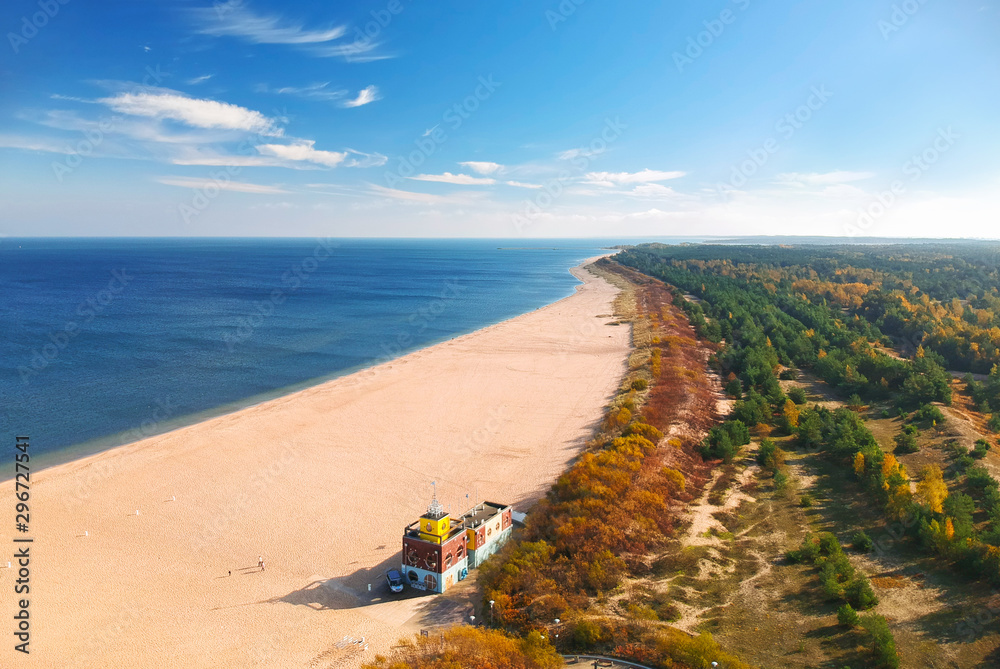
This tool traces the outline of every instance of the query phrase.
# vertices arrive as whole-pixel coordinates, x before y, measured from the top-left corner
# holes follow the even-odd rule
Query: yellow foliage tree
[[[679,471],[665,466],[662,470],[664,477],[678,490],[683,492],[685,490],[686,480],[683,474]]]
[[[943,503],[948,496],[948,492],[947,485],[943,479],[942,470],[936,465],[932,464],[923,468],[921,472],[921,479],[917,486],[918,492],[922,497],[930,510],[935,513],[941,513],[943,509]]]
[[[889,510],[892,516],[896,518],[902,518],[905,514],[911,502],[912,498],[909,482],[906,482],[895,487],[892,491],[889,498]]]
[[[798,408],[791,399],[786,399],[783,410],[783,412],[787,425],[790,429],[798,427],[800,412]]]
[[[865,468],[865,457],[861,452],[857,452],[854,459],[853,466],[854,470],[857,476],[862,476],[864,472]]]
[[[889,453],[885,455],[882,465],[882,476],[884,481],[887,481],[899,468],[898,461],[892,453]]]
[[[955,532],[953,523],[952,518],[948,517],[945,524],[945,535],[948,540],[953,540]]]
[[[622,407],[617,413],[616,417],[616,421],[619,425],[623,426],[627,424],[631,419],[632,415],[628,408]]]

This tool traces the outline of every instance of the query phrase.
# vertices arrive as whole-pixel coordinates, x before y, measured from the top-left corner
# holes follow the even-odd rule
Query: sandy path
[[[386,596],[380,580],[387,566],[397,564],[402,529],[426,508],[434,479],[442,502],[456,512],[464,510],[467,494],[515,504],[515,509],[540,495],[582,446],[621,379],[629,351],[629,329],[606,326],[616,288],[578,268],[573,272],[585,282],[575,295],[538,310],[365,371],[224,416],[38,473],[32,487],[31,656],[15,653],[10,618],[0,660],[6,666],[72,667],[310,667],[355,666],[361,657],[387,651],[400,636],[420,626],[421,611],[432,598],[396,599]],[[13,570],[0,569],[5,617],[14,612]],[[0,485],[13,523],[13,483]],[[365,636],[369,651],[339,641]],[[13,546],[7,522],[0,541]],[[258,554],[265,558],[266,572],[256,570]]]

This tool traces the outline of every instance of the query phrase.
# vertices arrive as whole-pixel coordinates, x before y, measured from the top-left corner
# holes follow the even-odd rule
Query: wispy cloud
[[[329,87],[331,82],[323,82],[299,87],[288,86],[277,88],[272,88],[264,84],[255,87],[256,92],[284,95],[289,95],[305,99],[313,99],[327,101],[331,101],[343,99],[349,92],[345,89],[338,89]]]
[[[252,43],[263,44],[288,44],[293,45],[320,44],[338,39],[346,33],[346,26],[334,26],[313,30],[307,29],[300,23],[287,22],[282,16],[256,14],[245,7],[241,2],[230,0],[230,2],[218,4],[211,8],[201,8],[193,10],[193,17],[198,24],[200,33],[215,36],[229,36],[241,38]]]
[[[157,92],[129,93],[121,93],[113,97],[100,99],[99,102],[120,113],[136,116],[175,120],[196,128],[240,130],[271,136],[281,136],[283,131],[277,124],[277,120],[268,117],[259,112],[236,105],[212,100],[192,98],[166,89],[155,89]]]
[[[633,196],[647,198],[672,198],[677,196],[677,192],[673,189],[657,183],[643,183],[638,185],[631,191],[628,194]]]
[[[447,172],[440,175],[423,174],[411,177],[411,179],[421,181],[445,183],[457,185],[491,185],[496,183],[495,179],[489,178],[480,178],[462,174],[454,174]]]
[[[505,183],[510,186],[522,188],[535,189],[540,189],[544,187],[539,184],[535,184],[527,183],[516,181],[506,181]]]
[[[459,163],[460,165],[469,169],[479,174],[488,175],[501,171],[504,166],[494,162],[488,162],[468,161]]]
[[[382,154],[376,153],[366,153],[350,149],[345,149],[348,154],[348,158],[343,166],[350,167],[363,168],[378,167],[384,165],[388,162],[388,157]]]
[[[0,135],[0,148],[9,148],[41,152],[69,154],[73,152],[69,145],[62,146],[57,143],[47,139],[41,138],[35,138],[11,135]]]
[[[847,171],[833,171],[825,173],[786,173],[778,175],[777,179],[781,184],[797,186],[823,186],[843,184],[864,180],[876,175],[871,172]]]
[[[245,155],[222,153],[209,150],[204,150],[188,147],[180,153],[170,158],[168,162],[175,165],[190,166],[221,166],[244,167],[296,167],[274,157],[255,155]],[[303,169],[318,169],[306,165]]]
[[[645,169],[639,172],[633,173],[622,172],[618,173],[604,172],[593,172],[586,175],[585,183],[610,187],[628,184],[635,184],[650,183],[680,178],[687,174],[681,171],[658,171]]]
[[[161,184],[194,189],[217,188],[221,190],[259,194],[284,194],[290,192],[278,187],[250,183],[186,177],[160,177],[155,180]]]
[[[353,108],[362,106],[376,101],[382,98],[375,84],[360,90],[356,98],[342,102],[342,106],[348,108]]]
[[[189,85],[197,85],[202,83],[210,79],[215,75],[212,74],[206,74],[208,75],[203,75],[189,79],[186,83]]]
[[[373,194],[391,199],[432,204],[442,203],[448,201],[445,197],[436,195],[406,191],[384,187],[376,184],[370,184],[370,189]]]
[[[591,157],[602,154],[604,150],[593,150],[576,148],[564,151],[557,154],[557,157],[561,160],[570,160],[577,157]]]
[[[268,144],[257,146],[257,151],[263,155],[272,156],[291,161],[305,161],[329,167],[335,167],[342,163],[348,155],[344,152],[336,152],[314,149],[315,142],[311,140],[301,140],[292,144],[285,145],[279,144]]]
[[[387,54],[377,53],[380,43],[369,40],[357,40],[350,43],[334,45],[322,45],[311,50],[314,55],[322,57],[339,57],[349,62],[358,63],[370,62],[392,58],[393,56]]]

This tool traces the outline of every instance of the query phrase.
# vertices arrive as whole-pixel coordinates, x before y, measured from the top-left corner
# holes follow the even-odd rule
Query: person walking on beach
[[[261,560],[260,565],[261,571],[263,571],[265,570],[265,566],[263,560]]]
[[[258,561],[258,567],[259,567],[263,570],[264,563],[263,560],[262,556],[259,556]]]

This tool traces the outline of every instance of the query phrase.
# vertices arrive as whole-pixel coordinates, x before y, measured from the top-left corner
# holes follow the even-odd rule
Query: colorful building
[[[459,581],[467,577],[469,570],[477,567],[509,539],[513,528],[511,507],[489,502],[481,502],[458,518],[452,518],[435,497],[424,515],[405,529],[403,538],[402,571],[406,582],[413,588],[442,593]]]

